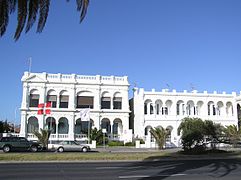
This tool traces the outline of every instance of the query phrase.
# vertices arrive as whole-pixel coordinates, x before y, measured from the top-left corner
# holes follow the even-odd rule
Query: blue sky
[[[46,26],[42,34],[36,34],[36,24],[27,35],[23,33],[18,41],[14,42],[13,37],[16,26],[16,14],[12,15],[6,33],[0,40],[0,53],[1,63],[0,70],[1,92],[1,104],[0,119],[8,119],[13,122],[15,107],[19,108],[21,104],[22,92],[21,78],[24,72],[28,70],[28,58],[32,56],[32,72],[67,73],[72,73],[88,75],[105,75],[128,76],[132,88],[135,82],[138,87],[142,87],[147,90],[167,88],[167,84],[178,91],[191,90],[191,84],[199,91],[207,90],[209,92],[216,91],[220,92],[225,91],[229,93],[233,91],[240,93],[241,84],[241,0],[127,0],[91,0],[87,15],[83,23],[79,25],[79,15],[76,9],[75,1],[69,3],[63,1],[52,1]],[[15,121],[20,122],[19,110]]]

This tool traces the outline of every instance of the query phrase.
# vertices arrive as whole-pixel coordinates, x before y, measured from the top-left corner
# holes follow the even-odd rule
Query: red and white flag
[[[40,115],[47,114],[51,114],[51,104],[52,106],[51,102],[49,102],[45,103],[46,104],[42,103],[38,104],[38,110],[37,114]]]
[[[84,109],[80,110],[80,115],[81,121],[89,121],[90,119],[90,109],[88,108],[89,109]]]

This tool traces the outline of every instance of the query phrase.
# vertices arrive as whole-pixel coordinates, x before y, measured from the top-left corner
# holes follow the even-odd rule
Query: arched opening
[[[239,128],[241,124],[241,107],[239,103],[237,106],[238,122]]]
[[[184,101],[180,100],[178,102],[177,100],[176,109],[176,114],[179,115],[184,115],[185,114]]]
[[[114,94],[113,103],[113,109],[122,109],[122,98],[121,93],[118,92]]]
[[[196,111],[196,115],[198,115],[202,114],[203,108],[202,109],[204,102],[202,101],[198,101],[197,104]]]
[[[35,131],[39,131],[39,126],[38,119],[37,118],[32,116],[32,118],[31,116],[28,120],[27,129],[27,133],[34,133]]]
[[[145,100],[144,105],[144,114],[147,115],[151,114],[151,108],[152,104],[151,106],[152,101],[150,99],[146,99],[148,100]],[[153,108],[152,106],[152,110],[153,112]]]
[[[173,138],[171,136],[173,128],[172,126],[167,126],[166,130],[167,132],[166,138],[166,142],[171,142],[171,138]]]
[[[123,133],[123,127],[121,119],[115,119],[113,123],[113,135],[119,135]]]
[[[156,100],[155,105],[156,109],[156,113],[157,115],[161,114],[161,108],[163,104],[161,100]]]
[[[227,116],[233,116],[233,106],[231,102],[227,102],[226,107]]]
[[[38,90],[35,89],[30,91],[29,100],[29,107],[38,107],[39,101],[39,96],[40,98]]]
[[[46,125],[48,130],[52,130],[51,131],[52,134],[56,134],[56,122],[55,118],[51,117],[48,117],[46,120]]]
[[[188,116],[195,115],[196,113],[196,109],[194,105],[194,102],[191,100],[187,102],[187,104],[186,111]]]
[[[106,129],[107,134],[111,134],[111,129],[110,120],[106,118],[105,118],[101,120],[101,129]]]
[[[79,92],[77,95],[77,103],[76,108],[88,108],[93,109],[94,107],[94,96],[92,92],[88,91],[81,91],[83,92]]]
[[[216,109],[213,101],[209,101],[208,104],[208,115],[211,116],[216,115]]]
[[[63,117],[59,119],[58,126],[58,134],[68,134],[69,130],[69,128],[68,119],[64,117]]]
[[[217,103],[216,114],[219,116],[223,115],[223,110],[224,106],[223,102],[220,101]]]
[[[51,102],[51,106],[52,108],[56,108],[57,106],[57,93],[53,90],[49,90],[47,94],[47,102]]]
[[[68,92],[64,90],[65,91],[61,91],[59,99],[59,108],[68,108],[69,102],[69,97]]]
[[[111,109],[111,97],[109,92],[104,92],[103,94],[102,92],[101,101],[101,109]]]

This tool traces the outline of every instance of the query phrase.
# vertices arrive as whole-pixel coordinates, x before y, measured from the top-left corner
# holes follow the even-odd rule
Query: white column
[[[77,88],[73,87],[71,88],[70,89],[69,104],[69,108],[73,110],[74,110],[76,106],[75,105],[76,93],[76,89]]]
[[[40,130],[40,129],[44,129],[45,121],[45,115],[39,115],[37,116],[39,124],[39,132]]]
[[[40,96],[39,103],[45,103],[46,101],[46,88],[45,83],[43,87],[41,87],[40,92]]]
[[[75,139],[74,136],[74,129],[75,125],[74,127],[75,123],[75,115],[74,114],[70,116],[68,120],[69,126],[69,135],[68,133],[69,137],[69,140],[74,140]]]
[[[28,95],[29,87],[27,83],[25,81],[23,87],[22,101],[21,108],[25,109],[26,108],[28,107],[28,98],[29,100]]]
[[[27,112],[26,111],[22,111],[21,114],[21,122],[20,133],[20,137],[27,137]]]

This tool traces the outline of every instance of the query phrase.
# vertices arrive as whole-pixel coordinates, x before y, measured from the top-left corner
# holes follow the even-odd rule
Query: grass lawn
[[[81,161],[102,160],[106,161],[121,160],[143,160],[148,159],[153,156],[154,157],[161,157],[166,156],[170,153],[162,152],[125,152],[111,153],[107,152],[93,153],[87,153],[69,152],[59,153],[51,152],[25,153],[27,152],[21,153],[22,152],[18,153],[0,153],[0,162],[3,161]]]
[[[217,152],[211,152],[204,154],[200,154],[192,155],[184,154],[181,152],[156,151],[154,152],[98,152],[85,153],[75,152],[66,152],[62,153],[50,152],[41,152],[33,153],[29,152],[5,153],[0,153],[0,162],[7,161],[104,161],[133,160],[142,161],[147,160],[151,160],[165,158],[170,158],[174,159],[185,158],[183,159],[192,158],[202,158],[207,157],[205,158],[220,157],[231,157],[235,156],[237,158],[241,158],[241,152],[240,150],[236,151],[222,152],[223,153]]]

